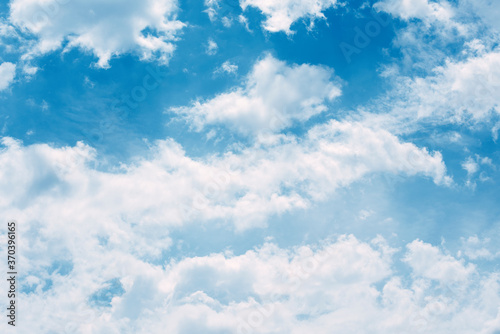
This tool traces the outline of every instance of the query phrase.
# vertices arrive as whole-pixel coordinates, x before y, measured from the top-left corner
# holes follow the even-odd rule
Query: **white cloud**
[[[19,42],[23,39],[13,26],[4,18],[0,17],[0,47],[2,48],[2,52],[7,53],[14,53],[18,51],[17,43],[13,43],[13,41]]]
[[[431,93],[428,89],[434,89],[435,93],[430,95],[422,102],[427,102],[420,114],[427,115],[431,113],[428,109],[430,104],[438,98],[451,99],[451,104],[446,111],[445,103],[439,103],[437,109],[451,114],[456,117],[466,117],[470,115],[475,119],[483,119],[489,116],[489,112],[494,111],[498,113],[498,107],[500,99],[496,93],[500,88],[500,54],[497,50],[480,56],[470,58],[463,62],[448,62],[445,66],[435,69],[437,75],[429,80],[431,85],[424,86],[415,80],[414,87],[422,98],[427,94]]]
[[[462,2],[467,5],[463,8],[467,10],[472,7],[472,11],[476,13],[483,21],[484,23],[497,30],[495,31],[500,32],[500,23],[498,19],[500,15],[500,5],[498,1],[484,0],[466,0]]]
[[[174,49],[172,42],[176,39],[176,34],[185,25],[175,19],[178,9],[176,0],[120,1],[93,1],[74,0],[70,1],[54,0],[50,1],[38,0],[13,0],[10,4],[10,15],[9,20],[18,27],[37,36],[37,45],[32,55],[46,53],[61,48],[64,44],[66,49],[75,47],[92,52],[98,59],[97,65],[101,67],[107,67],[110,59],[115,56],[130,52],[138,54],[142,59],[157,59],[162,62],[167,62]],[[156,32],[143,32],[147,29]]]
[[[232,26],[233,20],[232,18],[227,17],[223,17],[221,21],[222,21],[222,23],[226,28],[230,28]]]
[[[462,163],[462,165],[463,169],[467,171],[468,175],[470,175],[471,176],[479,171],[479,165],[472,157],[468,157],[468,159]]]
[[[26,234],[24,270],[38,275],[29,278],[31,286],[36,286],[46,279],[52,279],[52,287],[46,293],[40,289],[20,294],[18,299],[24,310],[23,326],[19,327],[20,333],[180,333],[263,333],[278,332],[298,334],[335,332],[350,333],[361,333],[369,329],[370,333],[419,333],[424,331],[439,334],[452,332],[475,333],[493,333],[498,327],[500,292],[500,276],[494,273],[479,276],[466,292],[432,286],[418,278],[397,276],[393,249],[380,237],[372,243],[363,242],[352,236],[342,236],[314,245],[281,248],[273,243],[267,243],[237,256],[228,252],[196,257],[189,257],[159,265],[144,262],[123,250],[91,243],[81,243],[66,250],[53,251],[59,244],[51,244],[52,259],[57,260],[64,256],[72,262],[72,269],[66,274],[50,273],[50,264],[33,272],[34,250],[48,252],[45,248],[55,237],[49,234],[51,240],[44,240],[35,234]],[[92,303],[92,298],[99,290],[109,306],[98,306]],[[113,278],[121,288],[116,290],[107,290]],[[80,230],[81,238],[88,237],[93,229]]]
[[[205,0],[204,3],[204,4],[207,8],[205,11],[208,15],[211,21],[213,21],[216,19],[217,15],[217,10],[219,9],[220,5],[220,3],[219,5],[220,0]]]
[[[16,37],[17,35],[16,31],[15,31],[14,27],[13,27],[7,23],[2,19],[0,19],[0,37]]]
[[[210,38],[207,45],[206,50],[205,52],[209,55],[214,55],[216,54],[218,50],[218,46],[216,42],[212,39]]]
[[[186,156],[181,147],[172,140],[158,141],[151,149],[152,158],[125,165],[115,172],[98,171],[87,164],[99,164],[90,147],[80,144],[74,147],[54,148],[47,145],[34,145],[25,147],[7,137],[3,141],[7,148],[0,153],[0,162],[4,167],[0,173],[0,206],[5,213],[31,220],[52,221],[55,225],[74,219],[76,212],[82,221],[109,220],[113,230],[123,221],[139,223],[145,231],[156,226],[175,226],[191,221],[209,221],[215,219],[232,221],[238,230],[265,225],[269,216],[307,207],[313,202],[324,200],[337,189],[348,185],[372,173],[393,173],[409,175],[420,175],[431,178],[438,184],[448,184],[452,181],[446,174],[446,168],[439,153],[432,154],[409,143],[403,143],[386,131],[369,129],[358,123],[333,121],[313,127],[302,139],[292,136],[266,136],[252,146],[217,156],[194,160]],[[161,247],[155,248],[153,244],[145,246],[138,241],[136,247],[142,247],[143,252],[160,253]],[[115,241],[120,244],[127,241],[118,234]]]
[[[451,256],[443,254],[440,249],[429,244],[418,240],[416,240],[407,245],[408,251],[405,260],[411,267],[415,275],[439,281],[445,284],[451,284],[455,282],[466,282],[475,271],[474,265],[470,264],[465,265],[462,261],[458,260]]]
[[[252,31],[249,27],[249,23],[247,18],[243,15],[239,15],[238,18],[238,22],[243,25],[248,32],[252,32]]]
[[[466,185],[474,190],[476,186],[476,183],[472,181],[473,176],[479,171],[480,167],[478,163],[471,157],[468,157],[462,164],[462,168],[467,171],[467,178]]]
[[[450,184],[441,155],[424,150],[366,122],[349,120],[331,121],[311,127],[303,137],[275,134],[296,122],[305,121],[327,109],[326,103],[340,95],[340,86],[328,68],[308,65],[287,65],[269,56],[258,62],[241,86],[210,100],[175,110],[194,123],[198,130],[221,123],[243,134],[256,136],[253,144],[218,155],[189,158],[179,144],[169,139],[156,142],[145,157],[110,171],[102,170],[95,150],[83,144],[57,148],[44,144],[26,146],[10,138],[3,138],[0,153],[0,212],[19,221],[20,256],[23,272],[18,300],[22,306],[19,333],[295,333],[451,333],[497,333],[500,329],[500,274],[475,270],[475,265],[448,255],[446,251],[418,240],[409,243],[403,259],[412,269],[413,276],[401,277],[395,251],[380,236],[368,243],[346,235],[320,244],[283,248],[271,242],[239,255],[224,252],[163,262],[172,244],[169,232],[175,227],[189,223],[204,224],[228,222],[240,230],[265,224],[274,215],[308,207],[372,173],[390,173],[430,177],[438,184]],[[463,62],[450,62],[435,71],[435,76],[405,80],[399,109],[422,118],[461,122],[486,120],[490,111],[498,112],[496,57],[483,52]],[[464,240],[463,252],[470,260],[493,258],[486,241],[474,237]],[[282,18],[277,4],[277,13],[266,14],[270,22],[286,32],[298,14],[285,11]],[[469,175],[477,174],[480,165],[492,165],[491,159],[476,157],[463,163]],[[100,290],[110,306],[96,306],[93,299]],[[115,278],[124,292],[105,291]],[[455,282],[468,287],[467,292],[446,289]],[[313,15],[287,1],[280,6]],[[107,64],[106,56],[100,58],[95,45],[87,47],[99,56],[103,67]],[[362,209],[358,218],[365,219],[375,212]],[[5,246],[5,231],[0,231],[0,244]],[[217,135],[216,129],[209,129],[207,139]],[[41,39],[51,40],[48,27]],[[125,50],[138,50],[137,42]],[[60,271],[63,261],[70,269]],[[227,73],[236,66],[227,63]],[[263,8],[273,3],[258,2]],[[5,309],[5,298],[0,301],[0,307]],[[6,282],[2,279],[0,288],[3,292]],[[323,7],[315,1],[319,14]]]
[[[214,22],[220,17],[223,24],[227,28],[231,26],[233,19],[240,10],[239,0],[205,0],[204,4],[207,9],[204,11],[208,14],[210,21]]]
[[[365,220],[371,216],[375,213],[373,210],[366,210],[364,209],[360,211],[358,216],[360,220]]]
[[[229,61],[225,61],[225,62],[213,72],[216,74],[226,73],[229,74],[235,74],[237,73],[238,67],[237,65],[233,64]]]
[[[406,20],[413,18],[417,18],[421,19],[429,17],[433,17],[438,20],[449,20],[453,15],[452,9],[450,5],[447,1],[442,1],[430,2],[427,0],[415,0],[411,1],[405,0],[385,0],[379,2],[374,5],[375,8],[385,11]]]
[[[424,21],[426,24],[441,23],[448,28],[455,28],[462,33],[468,32],[465,26],[456,22],[454,18],[456,14],[456,9],[446,0],[433,1],[425,0],[384,0],[374,4],[375,9],[387,12],[394,16],[402,19],[408,21],[415,18]]]
[[[390,77],[395,86],[394,90],[373,104],[372,109],[379,111],[382,106],[389,106],[386,114],[363,113],[366,122],[378,122],[380,126],[395,132],[411,132],[419,129],[425,124],[464,124],[472,127],[479,123],[486,124],[500,113],[500,95],[496,93],[500,90],[500,53],[497,49],[481,54],[471,56],[462,61],[447,60],[444,65],[435,67],[429,76],[408,78],[397,74]]]
[[[25,64],[23,67],[23,71],[26,75],[31,76],[35,75],[38,72],[39,68],[35,66],[33,66],[29,64]]]
[[[13,52],[15,48],[11,45],[9,44],[12,44],[5,41],[3,40],[5,39],[11,39],[18,40],[21,38],[16,30],[12,25],[8,23],[8,21],[3,18],[0,18],[0,46],[7,52]]]
[[[172,108],[171,111],[177,113],[187,120],[196,130],[200,131],[207,125],[223,123],[233,130],[245,135],[253,135],[264,132],[277,132],[292,125],[296,121],[304,121],[326,110],[325,102],[332,100],[341,95],[339,80],[333,77],[333,71],[324,67],[309,65],[296,65],[290,66],[269,55],[257,62],[246,78],[242,87],[237,87],[230,92],[221,94],[210,100],[202,102],[195,102],[191,107]]]
[[[278,32],[282,31],[288,34],[295,33],[290,29],[292,24],[300,19],[309,19],[312,25],[316,19],[324,19],[325,17],[323,11],[336,5],[338,0],[240,0],[241,9],[245,10],[249,6],[258,8],[266,17],[266,20],[263,24],[263,28],[271,32]]]
[[[15,76],[16,69],[16,65],[12,63],[8,62],[5,62],[0,64],[0,91],[7,89],[14,80]]]
[[[374,10],[386,12],[404,21],[405,25],[395,31],[396,36],[392,43],[393,47],[398,48],[402,55],[393,60],[393,68],[400,64],[400,70],[409,74],[422,73],[430,74],[435,66],[443,65],[443,60],[455,53],[449,48],[453,45],[461,45],[475,39],[485,37],[485,30],[481,23],[474,17],[470,8],[465,8],[464,1],[430,0],[417,0],[413,1],[403,0],[384,0],[373,4]],[[491,40],[491,37],[487,37],[483,40]],[[489,45],[495,45],[491,41]]]
[[[481,239],[476,236],[472,236],[466,239],[461,237],[462,246],[459,252],[460,257],[463,253],[467,257],[472,260],[481,259],[492,260],[496,257],[500,256],[500,250],[497,253],[490,251],[491,246],[490,245],[490,238]]]
[[[453,110],[447,117],[453,118],[460,117],[466,118],[470,115],[481,118],[497,105],[496,92],[500,83],[498,68],[497,32],[484,26],[487,12],[493,16],[500,8],[496,2],[486,1],[469,1],[421,0],[410,1],[404,0],[382,0],[373,5],[376,10],[387,12],[406,21],[407,25],[403,28],[397,30],[393,45],[400,49],[402,56],[395,60],[392,65],[385,67],[392,82],[399,75],[398,71],[412,77],[408,82],[400,82],[403,87],[408,88],[408,96],[399,96],[395,99],[399,101],[415,100],[411,95],[415,92],[424,98],[423,101],[415,101],[415,107],[422,103],[418,115],[424,114],[426,108],[434,109],[436,114],[444,111]],[[461,52],[457,53],[453,50],[452,45],[460,45]],[[446,103],[438,99],[451,101],[450,107],[446,109]],[[419,73],[425,73],[426,77],[421,78]],[[432,108],[433,103],[436,107]]]
[[[84,76],[84,80],[83,85],[88,87],[92,89],[95,87],[95,82],[91,81],[88,76]]]
[[[478,177],[479,181],[484,182],[490,180],[490,179],[487,175],[486,171],[480,172],[482,166],[487,166],[491,169],[495,169],[495,166],[490,158],[486,157],[482,157],[476,154],[475,156],[469,156],[466,160],[462,162],[462,167],[467,173],[467,178],[466,185],[474,190],[476,186],[475,178],[476,179],[475,175],[479,173]]]

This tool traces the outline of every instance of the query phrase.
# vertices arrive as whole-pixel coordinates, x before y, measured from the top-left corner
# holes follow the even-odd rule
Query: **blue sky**
[[[18,327],[4,329],[21,333],[417,333],[500,333],[500,235],[498,130],[500,94],[499,5],[488,0],[382,0],[378,1],[298,0],[151,0],[147,1],[13,0],[0,2],[0,204],[3,220],[17,220],[20,229],[20,314]],[[1,249],[5,251],[6,231],[0,231]]]

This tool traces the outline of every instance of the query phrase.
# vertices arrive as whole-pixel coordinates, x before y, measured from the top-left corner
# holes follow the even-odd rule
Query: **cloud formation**
[[[351,235],[344,235],[318,243],[281,249],[271,241],[239,255],[234,255],[229,252],[186,258],[157,265],[143,261],[119,249],[110,250],[109,245],[80,244],[64,253],[54,254],[53,261],[65,253],[66,270],[61,263],[36,270],[32,273],[51,281],[52,285],[45,289],[26,289],[19,297],[26,314],[20,333],[71,333],[79,331],[93,333],[256,333],[282,332],[298,334],[316,332],[360,333],[369,329],[371,333],[418,333],[425,331],[439,334],[452,332],[492,334],[500,328],[499,299],[500,280],[497,274],[487,272],[477,276],[477,284],[471,284],[470,275],[477,274],[470,263],[466,264],[450,256],[444,256],[440,248],[416,240],[407,245],[408,251],[403,255],[413,275],[404,281],[397,268],[400,264],[400,256],[381,236],[365,243]],[[28,237],[41,246],[40,238],[33,234]],[[44,281],[32,279],[30,284],[35,287]],[[27,267],[33,264],[33,258],[25,258]],[[431,260],[429,265],[421,260]],[[433,268],[439,269],[436,275]]]
[[[176,19],[178,8],[177,1],[173,0],[121,1],[91,1],[73,0],[69,1],[57,0],[48,1],[38,0],[13,0],[10,4],[10,22],[22,30],[36,36],[36,45],[31,55],[44,54],[64,47],[65,49],[78,48],[92,53],[98,58],[97,65],[101,67],[108,67],[111,58],[126,53],[138,54],[143,59],[156,59],[164,63],[167,62],[175,48],[172,42],[176,40],[176,36],[184,24]]]
[[[430,2],[427,0],[415,0],[411,1],[403,0],[386,0],[375,3],[374,7],[378,10],[382,10],[391,14],[404,20],[409,20],[415,18],[431,22],[432,21],[443,21],[449,23],[454,15],[454,11],[450,3],[444,0],[442,1]]]
[[[295,33],[290,29],[293,23],[301,19],[308,19],[313,26],[315,20],[325,18],[323,11],[336,5],[337,5],[337,0],[241,0],[240,3],[242,9],[244,10],[248,7],[253,7],[257,8],[266,16],[266,20],[263,23],[263,28],[270,32],[284,32],[289,35]]]
[[[340,80],[333,75],[333,70],[325,67],[305,64],[288,66],[285,62],[279,60],[268,54],[262,59],[256,62],[251,71],[245,79],[241,87],[235,87],[230,92],[220,94],[213,98],[206,101],[196,101],[191,106],[185,107],[171,108],[170,111],[179,115],[189,123],[195,130],[200,131],[206,126],[222,124],[243,135],[256,135],[260,133],[274,133],[289,127],[295,122],[303,122],[318,114],[327,110],[326,104],[341,95],[341,89]]]
[[[324,200],[336,189],[350,184],[372,173],[392,173],[430,177],[438,184],[449,184],[451,180],[439,152],[432,154],[409,143],[401,143],[396,137],[382,130],[375,131],[357,123],[331,121],[311,129],[303,140],[292,136],[267,136],[252,146],[218,156],[195,160],[187,157],[181,147],[172,140],[158,141],[151,149],[152,158],[124,166],[115,172],[104,172],[91,168],[89,164],[98,164],[92,149],[81,143],[74,147],[55,148],[42,144],[25,147],[12,139],[4,138],[2,143],[7,146],[0,154],[0,160],[5,168],[2,172],[0,192],[4,194],[0,206],[13,215],[23,217],[27,220],[38,219],[53,221],[52,212],[59,212],[58,221],[75,213],[64,209],[71,207],[89,220],[97,217],[140,222],[149,225],[173,226],[195,220],[230,219],[238,230],[265,225],[269,216],[306,207],[313,201]],[[25,216],[27,212],[31,212],[30,218]]]
[[[16,69],[16,65],[12,63],[8,62],[5,62],[0,64],[0,91],[7,89],[14,80],[15,76]]]
[[[497,128],[492,122],[499,114],[500,97],[497,93],[500,89],[500,54],[497,49],[489,51],[484,50],[470,54],[462,60],[448,60],[441,66],[434,67],[429,75],[409,77],[401,75],[397,72],[386,75],[394,84],[394,89],[379,99],[371,106],[362,110],[362,119],[367,123],[389,129],[394,133],[415,133],[429,124],[458,124],[473,128],[479,125],[488,126],[491,130],[495,139],[497,135]],[[376,113],[371,111],[379,111],[383,109],[385,113]]]

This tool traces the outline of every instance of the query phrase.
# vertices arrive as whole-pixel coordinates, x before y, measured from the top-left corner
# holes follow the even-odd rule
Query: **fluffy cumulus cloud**
[[[446,181],[445,169],[439,154],[432,155],[385,132],[369,130],[360,124],[332,122],[312,129],[304,140],[274,135],[267,140],[237,152],[195,160],[186,156],[179,145],[171,140],[160,141],[152,148],[151,157],[114,171],[101,172],[94,149],[80,143],[73,147],[55,148],[45,144],[25,146],[11,138],[2,138],[3,148],[0,152],[0,208],[5,216],[17,219],[20,227],[19,242],[24,245],[20,254],[24,275],[20,280],[20,304],[25,305],[21,333],[165,333],[190,333],[194,332],[241,333],[253,329],[262,332],[293,325],[290,330],[300,333],[311,327],[340,326],[347,313],[360,314],[352,311],[376,311],[379,292],[372,285],[391,274],[389,257],[393,251],[379,240],[376,249],[351,237],[344,237],[319,247],[307,246],[289,250],[270,244],[238,256],[219,254],[183,260],[162,265],[162,256],[173,246],[169,233],[173,228],[189,221],[208,223],[215,219],[234,221],[236,228],[242,229],[264,223],[268,215],[307,206],[310,201],[320,200],[338,187],[347,185],[372,172],[418,173],[432,177],[439,183]],[[357,330],[361,324],[352,317],[346,324]],[[0,237],[4,246],[6,236],[3,231]]]
[[[65,221],[75,221],[75,214],[81,222],[110,220],[110,229],[114,229],[123,220],[138,228],[135,223],[142,224],[145,231],[156,226],[172,226],[195,220],[229,219],[239,229],[263,225],[271,215],[307,207],[313,202],[326,199],[335,189],[348,185],[372,173],[418,174],[431,178],[438,184],[447,184],[451,182],[440,154],[432,154],[409,143],[403,143],[388,132],[366,128],[362,124],[332,121],[312,128],[303,139],[292,136],[270,135],[251,146],[219,156],[211,156],[195,160],[187,157],[181,147],[172,140],[159,141],[151,148],[153,157],[125,166],[115,172],[100,171],[90,166],[98,164],[91,148],[82,144],[72,147],[54,148],[44,144],[25,147],[8,137],[3,140],[5,147],[0,156],[3,168],[0,176],[2,197],[0,207],[14,217],[22,217],[24,221],[39,220],[61,225]],[[126,234],[115,240],[119,243],[127,243]],[[106,232],[106,224],[96,227],[96,231]],[[155,245],[148,245],[145,249],[154,249]],[[158,247],[156,253],[162,250]]]
[[[498,104],[497,92],[500,82],[500,76],[498,71],[499,51],[497,46],[498,34],[490,17],[500,10],[498,3],[490,1],[464,1],[454,2],[443,0],[436,1],[422,0],[415,1],[397,0],[382,0],[373,5],[376,10],[387,12],[405,21],[405,27],[397,31],[394,45],[398,47],[404,56],[387,68],[385,75],[391,78],[392,82],[397,82],[401,95],[389,95],[403,108],[398,108],[398,112],[404,113],[407,107],[420,117],[436,116],[443,119],[448,118],[456,122],[463,122],[470,118],[474,121],[486,119],[491,111],[496,112]],[[450,51],[450,45],[460,45],[460,52]],[[416,74],[415,68],[426,75]],[[399,76],[408,74],[408,78]]]
[[[12,63],[8,62],[5,62],[0,64],[0,91],[7,89],[13,81],[15,77],[16,67],[16,65]]]
[[[282,124],[267,132],[258,132],[256,124],[245,124],[245,110],[235,109],[232,119],[224,109],[212,109],[214,115],[204,114],[197,125],[221,123],[256,136],[253,142],[219,155],[208,155],[195,159],[188,157],[178,143],[171,139],[157,141],[143,158],[111,170],[103,170],[95,150],[81,142],[74,146],[56,147],[45,144],[25,145],[9,137],[3,137],[0,156],[0,209],[7,218],[15,218],[20,225],[19,241],[23,246],[20,255],[23,271],[19,286],[19,304],[25,305],[21,333],[266,333],[276,331],[295,333],[337,330],[355,333],[370,327],[376,333],[398,332],[409,327],[419,329],[413,319],[423,315],[431,329],[438,323],[453,326],[453,322],[440,322],[426,310],[438,304],[446,313],[436,317],[464,316],[431,284],[436,278],[428,275],[416,278],[416,286],[405,286],[394,272],[392,256],[396,251],[379,238],[370,243],[361,242],[352,236],[343,236],[320,244],[284,249],[269,243],[237,256],[228,252],[165,262],[165,255],[173,248],[172,231],[187,224],[226,224],[238,231],[267,224],[270,216],[301,209],[328,198],[338,187],[345,187],[373,173],[390,173],[431,178],[437,184],[450,184],[441,155],[402,141],[387,131],[370,127],[362,122],[334,120],[313,126],[302,136],[278,134]],[[258,125],[264,125],[278,114],[288,127],[291,121],[304,121],[327,108],[324,103],[341,93],[328,68],[305,65],[289,66],[269,56],[258,62],[242,86],[199,105],[209,106],[220,98],[230,105],[237,105],[238,100],[250,101],[262,115]],[[490,299],[474,318],[495,327],[496,278],[484,276]],[[470,305],[485,288],[481,286],[463,305]],[[429,280],[426,292],[422,292],[420,279]],[[5,246],[6,233],[0,231],[0,243]],[[401,309],[408,310],[395,319],[394,312]],[[475,322],[465,324],[474,329],[481,325]]]
[[[244,10],[248,7],[254,7],[259,9],[266,17],[263,28],[271,32],[283,32],[290,34],[294,33],[291,29],[292,24],[300,19],[309,19],[312,25],[316,19],[324,19],[325,17],[323,11],[336,5],[338,0],[241,0],[240,3],[242,9]]]
[[[110,59],[114,56],[129,52],[137,53],[144,59],[158,59],[164,63],[168,60],[174,49],[173,42],[176,38],[176,34],[184,25],[175,18],[178,8],[177,1],[173,0],[124,1],[88,1],[74,0],[70,1],[54,0],[49,1],[39,0],[11,0],[9,21],[24,31],[35,35],[37,40],[33,54],[43,54],[60,48],[64,45],[67,49],[75,47],[91,52],[98,58],[98,66],[107,67]]]
[[[475,120],[483,120],[489,116],[491,112],[498,113],[499,97],[496,92],[500,90],[500,54],[497,50],[456,62],[451,61],[440,67],[435,68],[436,75],[421,79],[413,79],[407,86],[408,96],[413,95],[412,108],[420,117],[428,117],[437,116],[461,122],[468,118]]]
[[[448,60],[441,66],[434,67],[430,75],[422,77],[409,77],[401,76],[397,73],[387,76],[395,82],[394,90],[383,97],[372,107],[378,111],[383,106],[387,106],[387,113],[382,115],[370,114],[363,114],[368,119],[377,122],[386,129],[390,128],[394,131],[412,132],[417,130],[425,124],[462,124],[473,127],[479,124],[488,124],[499,115],[500,96],[496,93],[500,90],[500,52],[495,49],[490,51],[483,50],[469,55],[463,60]],[[497,129],[492,125],[493,136],[497,136]]]
[[[155,264],[141,260],[124,249],[112,248],[107,244],[81,243],[62,250],[60,244],[46,245],[44,231],[40,233],[25,233],[24,271],[31,275],[24,279],[19,301],[23,307],[23,326],[19,327],[19,333],[233,333],[307,333],[313,332],[372,333],[448,333],[452,332],[493,334],[500,329],[500,276],[494,273],[480,274],[473,286],[466,276],[473,264],[463,264],[451,256],[444,256],[439,248],[416,241],[408,245],[407,259],[423,256],[431,261],[427,270],[424,262],[416,266],[412,261],[410,269],[416,275],[403,280],[396,268],[401,265],[398,252],[379,237],[369,242],[363,242],[351,235],[327,239],[321,243],[281,249],[271,241],[237,256],[227,252]],[[449,274],[458,273],[463,280],[452,285],[438,284],[443,276],[425,273],[442,263]],[[48,247],[53,254],[52,262],[36,268],[34,258],[40,247]]]
[[[458,281],[466,281],[475,270],[474,266],[470,264],[466,266],[460,261],[449,255],[445,255],[438,249],[429,244],[423,242],[419,240],[416,240],[407,245],[408,253],[405,260],[411,267],[416,275],[435,280],[448,284]]]
[[[232,130],[245,135],[254,135],[263,132],[277,132],[292,125],[294,121],[306,121],[311,117],[327,110],[325,103],[333,100],[341,94],[339,79],[335,78],[331,69],[323,67],[304,64],[291,66],[268,55],[255,64],[252,70],[247,76],[242,87],[236,87],[231,92],[221,94],[207,101],[197,101],[188,107],[173,108],[170,110],[185,119],[197,130],[202,130],[206,125],[217,124],[225,124]]]

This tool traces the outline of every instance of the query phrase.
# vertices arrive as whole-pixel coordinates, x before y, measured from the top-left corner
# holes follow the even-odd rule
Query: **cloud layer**
[[[227,252],[198,257],[189,257],[159,265],[149,264],[120,249],[111,250],[107,245],[91,245],[81,244],[67,252],[64,262],[49,263],[45,268],[33,269],[31,259],[25,263],[33,275],[24,280],[24,292],[18,298],[24,307],[23,326],[18,329],[20,333],[185,333],[307,333],[314,332],[371,333],[447,333],[451,332],[492,334],[500,328],[499,297],[500,279],[497,274],[476,272],[473,265],[444,254],[442,249],[416,240],[408,244],[404,258],[412,274],[404,280],[397,268],[401,264],[397,250],[390,247],[382,237],[364,243],[353,236],[344,236],[324,240],[321,244],[282,248],[270,242],[237,256]],[[29,235],[29,241],[40,244],[40,236]],[[474,284],[471,275],[476,275]]]
[[[181,147],[172,140],[158,141],[151,149],[152,158],[124,166],[115,172],[104,172],[91,168],[89,164],[98,164],[90,147],[80,144],[74,147],[53,148],[44,144],[25,147],[10,138],[2,139],[6,147],[0,154],[0,162],[6,168],[2,170],[0,191],[3,195],[0,206],[15,217],[53,221],[52,214],[58,211],[61,219],[67,214],[67,219],[75,213],[66,210],[71,207],[89,219],[119,217],[130,222],[134,221],[149,225],[175,225],[194,220],[227,219],[233,222],[238,229],[264,225],[270,216],[309,206],[311,202],[325,199],[338,188],[351,184],[372,173],[392,173],[430,177],[438,184],[448,184],[452,181],[446,173],[446,168],[439,153],[432,154],[409,143],[403,143],[386,131],[367,128],[358,123],[332,121],[326,124],[314,126],[302,140],[293,136],[270,135],[255,145],[222,155],[196,160],[187,157]]]

